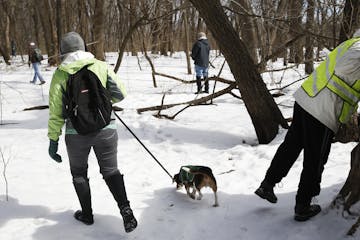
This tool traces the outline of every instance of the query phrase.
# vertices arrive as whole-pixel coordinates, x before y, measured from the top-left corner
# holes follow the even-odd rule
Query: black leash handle
[[[157,159],[148,149],[141,141],[132,131],[118,115],[114,110],[114,113],[115,115],[118,119],[127,129],[134,137],[144,148],[152,157],[160,166],[170,177],[172,179],[174,178],[171,175]]]

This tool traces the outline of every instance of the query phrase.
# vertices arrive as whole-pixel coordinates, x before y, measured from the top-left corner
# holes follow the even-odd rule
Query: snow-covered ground
[[[161,104],[162,95],[166,92],[165,103],[184,102],[195,98],[196,85],[185,85],[173,80],[157,77],[157,89],[152,86],[151,70],[145,58],[140,57],[139,64],[136,57],[126,56],[118,73],[128,89],[128,97],[117,105],[125,109],[118,114],[173,176],[183,164],[207,165],[212,168],[218,184],[219,208],[212,207],[214,198],[210,188],[203,190],[203,200],[197,201],[187,197],[184,189],[176,191],[171,179],[122,125],[118,122],[119,145],[118,150],[118,160],[120,171],[124,174],[129,200],[139,223],[138,228],[129,234],[125,233],[119,211],[99,172],[95,156],[92,152],[89,159],[89,174],[95,218],[95,224],[89,227],[78,222],[71,216],[79,206],[72,183],[63,136],[59,142],[59,152],[63,158],[63,163],[57,163],[48,156],[48,145],[47,130],[48,110],[22,111],[26,108],[48,104],[48,91],[54,68],[42,64],[42,71],[47,83],[41,86],[30,84],[33,72],[27,65],[6,67],[4,63],[0,63],[1,122],[0,131],[0,147],[2,155],[0,162],[0,211],[0,240],[8,240],[99,239],[142,239],[159,240],[180,239],[193,240],[197,239],[254,240],[274,239],[279,240],[297,240],[348,239],[344,234],[356,220],[343,218],[340,210],[328,210],[329,204],[338,192],[346,178],[350,167],[350,152],[356,143],[334,143],[323,176],[322,191],[317,200],[323,209],[322,213],[307,222],[301,223],[293,221],[294,199],[302,166],[301,155],[288,175],[275,189],[279,201],[274,206],[252,194],[260,183],[277,148],[284,138],[286,130],[280,129],[278,136],[268,145],[259,145],[250,118],[242,101],[230,95],[225,95],[214,100],[214,104],[192,107],[179,114],[173,121],[153,117],[151,112],[137,114],[136,109]],[[177,54],[172,57],[155,57],[154,62],[157,71],[188,80],[194,79],[194,75],[186,75],[186,62],[184,54]],[[283,86],[303,77],[303,66],[285,71],[262,75],[269,89],[276,87],[273,80]],[[298,82],[284,90],[285,95],[275,99],[285,117],[291,117],[293,101],[292,93],[302,83]],[[210,68],[210,75],[217,75],[223,61],[222,57],[212,57],[215,68]],[[228,79],[233,78],[227,65],[221,76]],[[172,116],[184,106],[161,112]],[[115,63],[117,54],[107,54],[109,64]],[[273,68],[282,68],[281,61],[272,63]],[[217,83],[216,89],[220,90],[227,85]],[[8,183],[8,202],[6,198],[6,179]],[[5,172],[3,160],[9,161]],[[359,232],[353,238],[360,239]]]

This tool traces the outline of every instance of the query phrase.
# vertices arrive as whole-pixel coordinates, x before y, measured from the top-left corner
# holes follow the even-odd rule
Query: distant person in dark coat
[[[36,44],[33,42],[32,41],[29,45],[28,59],[29,68],[31,63],[32,65],[34,70],[34,74],[33,79],[30,83],[35,84],[38,77],[40,81],[40,85],[45,83],[45,81],[42,76],[40,72],[40,68],[41,60],[43,60],[43,57],[39,48],[37,48]]]
[[[16,45],[14,40],[12,40],[11,43],[11,55],[14,57],[16,57]]]
[[[198,39],[193,46],[191,56],[194,61],[195,67],[196,76],[197,90],[196,94],[201,93],[202,87],[201,83],[201,79],[203,79],[205,87],[205,93],[209,93],[208,73],[209,63],[209,58],[210,46],[208,42],[208,40],[205,33],[203,32],[199,32],[198,35]]]

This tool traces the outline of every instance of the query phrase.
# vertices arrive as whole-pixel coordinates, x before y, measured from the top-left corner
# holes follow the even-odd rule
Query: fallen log
[[[156,75],[172,79],[180,82],[186,84],[192,84],[196,82],[196,80],[184,80],[180,78],[162,73],[156,72],[154,72],[154,75]],[[216,76],[210,76],[212,77],[208,77],[208,81],[212,80],[228,84],[231,84],[235,82],[230,80],[229,80]]]
[[[23,111],[39,110],[47,109],[50,107],[47,105],[42,105],[38,106],[35,106],[23,109]],[[115,111],[123,111],[123,108],[117,106],[113,106],[112,109]]]
[[[147,111],[156,111],[168,109],[173,107],[186,104],[192,106],[202,104],[212,99],[228,93],[237,86],[235,82],[232,82],[228,87],[219,91],[201,98],[185,102],[170,104],[160,105],[143,108],[139,108],[138,107],[137,112],[140,113]]]

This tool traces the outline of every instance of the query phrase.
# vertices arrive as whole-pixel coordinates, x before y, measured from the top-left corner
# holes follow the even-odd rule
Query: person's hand
[[[59,163],[62,162],[62,159],[60,155],[58,153],[57,155],[58,147],[58,141],[55,141],[50,139],[49,149],[48,150],[50,157],[54,160]]]

